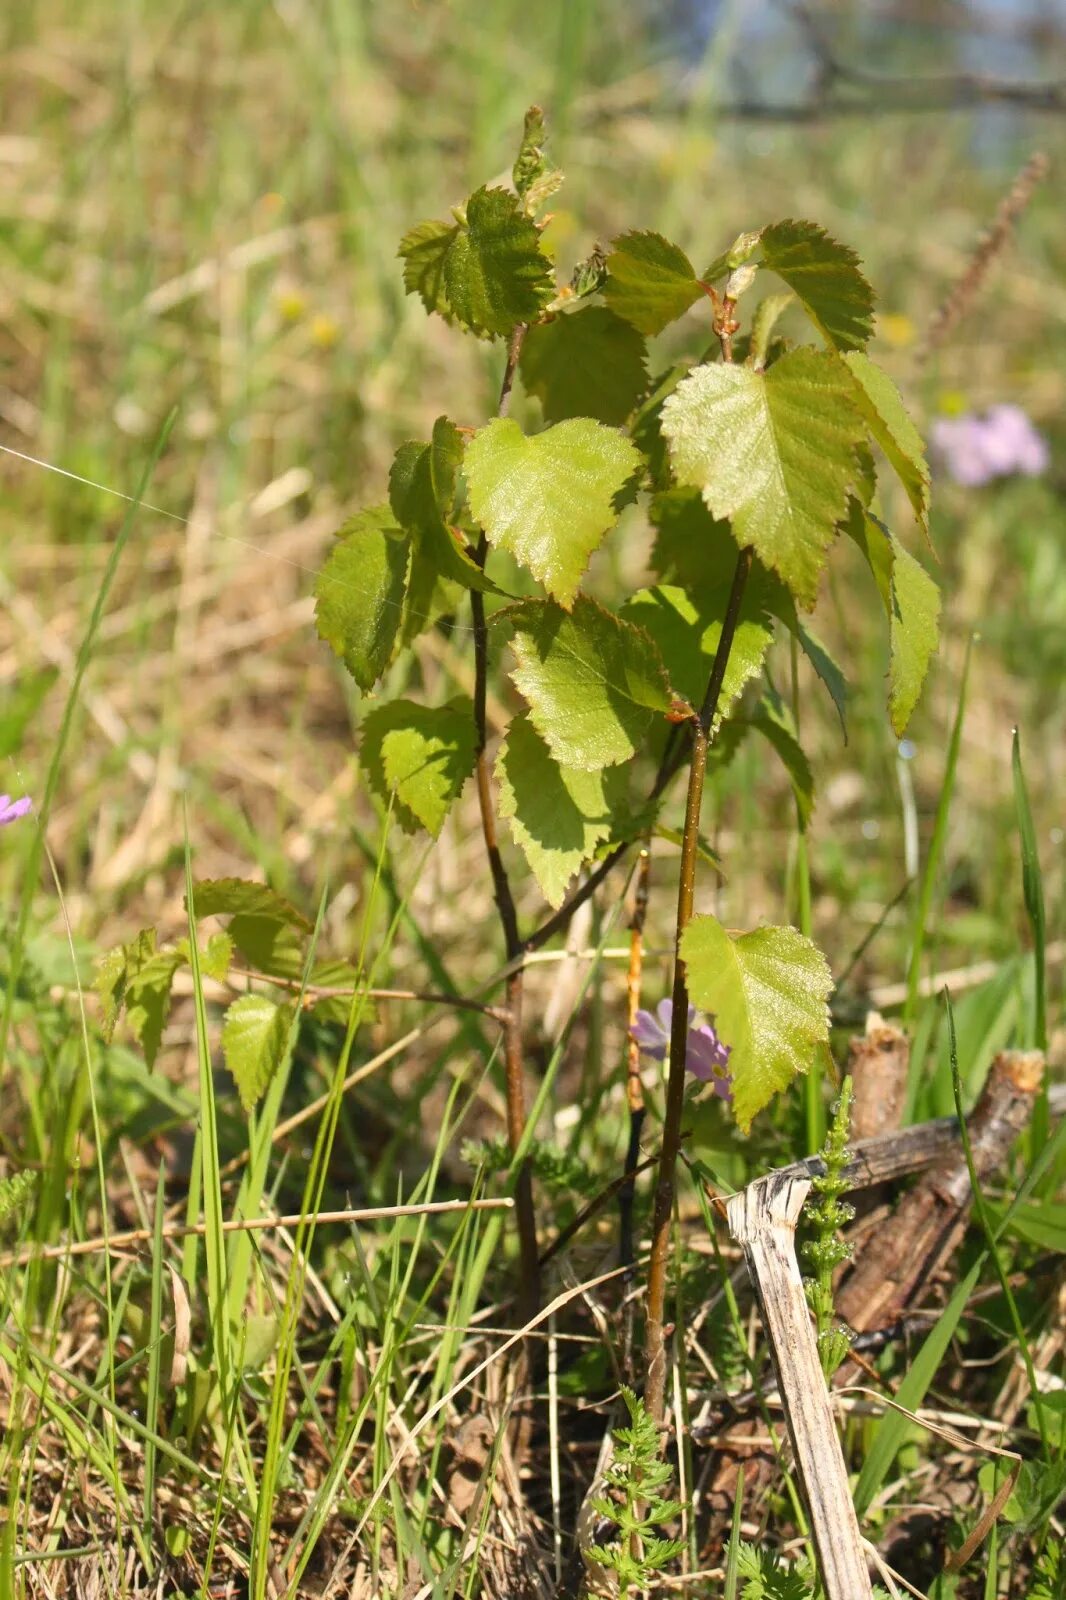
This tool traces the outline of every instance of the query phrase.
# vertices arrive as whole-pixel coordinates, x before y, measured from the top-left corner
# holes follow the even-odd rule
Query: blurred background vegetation
[[[352,777],[353,695],[311,629],[310,585],[333,531],[351,509],[381,500],[392,450],[445,411],[464,424],[483,419],[499,378],[501,349],[462,340],[404,296],[395,246],[404,230],[508,171],[527,104],[543,103],[566,179],[548,233],[563,274],[593,246],[632,226],[659,229],[703,262],[743,230],[789,215],[811,218],[860,251],[880,298],[875,355],[897,378],[923,428],[938,414],[1017,402],[1052,441],[1053,468],[1043,477],[966,491],[937,478],[933,540],[945,597],[944,642],[902,763],[883,714],[884,646],[874,596],[844,574],[825,594],[816,620],[854,684],[847,743],[814,689],[803,735],[824,783],[811,834],[815,927],[838,971],[907,876],[907,827],[929,837],[968,637],[979,632],[931,960],[953,967],[1013,953],[1025,929],[1010,777],[1010,728],[1020,725],[1055,938],[1063,934],[1063,671],[1066,666],[1065,239],[1061,211],[1066,15],[1059,4],[755,3],[451,0],[24,1],[0,18],[0,444],[0,548],[0,714],[5,790],[38,790],[103,562],[160,425],[173,406],[178,418],[125,560],[80,710],[50,833],[76,934],[106,942],[149,920],[180,927],[182,794],[200,874],[258,870],[310,905],[328,876],[336,891],[326,936],[350,946],[365,854],[374,855],[377,821]],[[785,784],[768,811],[753,754],[725,776],[714,802],[713,827],[742,834],[724,897],[749,919],[783,909],[792,814]],[[398,842],[395,868],[429,939],[482,949],[476,846],[460,813],[426,869],[409,840]],[[925,332],[1023,161],[1039,147],[1052,167],[977,299],[940,351],[926,359]],[[897,909],[866,958],[871,978],[901,978],[909,917]],[[427,635],[419,671],[465,683],[471,669],[455,639]],[[642,582],[648,530],[634,517],[611,545],[622,581]],[[17,853],[5,848],[0,881],[12,893]]]

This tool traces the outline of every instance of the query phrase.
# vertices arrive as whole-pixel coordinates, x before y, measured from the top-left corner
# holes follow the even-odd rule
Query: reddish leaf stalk
[[[646,1372],[645,1403],[651,1416],[661,1424],[665,1409],[666,1347],[664,1325],[670,1229],[675,1193],[675,1167],[680,1146],[685,1076],[689,999],[685,966],[679,955],[675,953],[669,1069],[663,1131],[653,1216],[646,1317]],[[699,838],[699,825],[707,758],[724,677],[732,647],[752,559],[750,546],[739,553],[722,630],[700,715],[694,725],[679,878],[675,952],[679,950],[681,939],[693,913]]]
[[[475,774],[483,834],[508,963],[519,961],[524,951],[513,893],[499,847],[496,816],[487,751],[487,719],[488,639],[483,594],[471,591],[475,668],[474,711],[476,738]],[[525,1131],[527,1117],[522,1026],[524,971],[519,964],[508,979],[504,1028],[505,1078],[508,1140],[513,1155],[518,1150]],[[528,1160],[523,1161],[518,1171],[515,1192],[515,1206],[519,1240],[520,1274],[518,1305],[520,1317],[527,1322],[540,1308],[540,1269],[531,1176]],[[520,325],[512,332],[496,415],[505,416],[527,327]],[[489,544],[483,532],[473,558],[484,568]]]

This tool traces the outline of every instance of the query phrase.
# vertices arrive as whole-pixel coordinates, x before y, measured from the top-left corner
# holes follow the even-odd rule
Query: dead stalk
[[[757,1296],[777,1378],[827,1600],[863,1600],[873,1592],[845,1464],[822,1371],[795,1250],[795,1225],[810,1187],[810,1179],[786,1173],[770,1173],[731,1198],[727,1204],[728,1223],[734,1239],[742,1246]]]

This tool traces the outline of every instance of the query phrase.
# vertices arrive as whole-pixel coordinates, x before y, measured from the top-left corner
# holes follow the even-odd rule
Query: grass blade
[[[739,1571],[739,1553],[745,1482],[745,1472],[743,1462],[739,1468],[735,1492],[732,1521],[726,1561],[723,1600],[736,1600]]]
[[[164,423],[145,466],[113,545],[101,578],[87,628],[78,651],[74,672],[48,769],[44,793],[35,809],[37,826],[33,831],[26,870],[23,876],[18,918],[9,948],[9,966],[3,1011],[0,1015],[0,1074],[6,1059],[13,1006],[19,987],[26,934],[39,876],[48,821],[58,787],[60,773],[84,677],[90,663],[109,594],[121,559],[149,483],[169,437],[177,413],[173,410]]]
[[[1036,834],[1021,757],[1019,730],[1014,728],[1012,743],[1012,769],[1014,796],[1021,847],[1023,893],[1026,910],[1033,933],[1035,998],[1032,1032],[1032,1046],[1046,1053],[1048,1045],[1046,1006],[1046,920],[1042,878]],[[1036,1155],[1047,1141],[1049,1127],[1048,1088],[1045,1076],[1034,1111],[1032,1130],[1032,1153]]]
[[[878,1424],[855,1490],[855,1506],[860,1518],[867,1511],[883,1484],[913,1422],[903,1411],[914,1411],[920,1406],[934,1378],[979,1278],[984,1260],[983,1256],[970,1270],[958,1286],[937,1322],[930,1331],[895,1396],[895,1403],[904,1410],[890,1409]]]
[[[967,644],[956,712],[926,865],[921,878],[907,976],[908,992],[903,1014],[904,1026],[912,1021],[918,1003],[924,946],[934,892],[944,849],[958,763],[964,719],[973,642],[972,635]]]
[[[153,1220],[152,1262],[146,1389],[145,1423],[147,1431],[144,1454],[144,1512],[143,1527],[145,1543],[151,1549],[152,1530],[154,1525],[157,1452],[155,1437],[158,1427],[161,1375],[162,1301],[163,1296],[164,1252],[163,1227],[165,1212],[165,1163],[161,1160],[158,1173]]]

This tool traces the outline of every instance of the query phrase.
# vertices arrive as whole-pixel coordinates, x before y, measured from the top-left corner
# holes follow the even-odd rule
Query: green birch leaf
[[[650,564],[666,583],[679,583],[699,606],[723,586],[731,585],[738,550],[728,522],[713,519],[698,490],[672,488],[653,496],[648,513],[656,532]],[[764,614],[777,618],[791,631],[832,698],[846,739],[847,685],[842,670],[816,635],[801,622],[793,596],[780,579],[753,557],[741,614],[756,620]]]
[[[701,706],[720,639],[731,586],[700,592],[697,600],[675,585],[661,585],[639,591],[621,608],[621,617],[644,628],[657,643],[673,690],[694,707]],[[772,628],[759,608],[756,595],[746,592],[722,686],[715,730],[747,683],[760,672],[773,637]]]
[[[872,334],[874,295],[854,251],[830,237],[819,225],[806,221],[787,220],[765,228],[761,234],[762,262],[788,284],[830,346],[841,351],[864,348]]]
[[[419,540],[412,548],[411,561],[402,612],[400,639],[401,646],[405,647],[442,617],[454,615],[462,599],[464,588],[454,581],[440,577],[439,567],[441,563]]]
[[[774,575],[768,575],[769,581],[764,594],[764,604],[769,613],[780,620],[794,637],[832,699],[840,721],[843,737],[847,742],[847,681],[839,665],[819,638],[801,620],[793,596]]]
[[[662,409],[664,401],[677,387],[690,370],[690,363],[678,363],[652,379],[651,389],[633,417],[629,430],[632,438],[645,457],[647,482],[654,491],[665,491],[672,486],[673,480],[669,465],[666,441],[661,431]]]
[[[853,501],[847,530],[864,555],[874,577],[889,623],[890,662],[889,675],[889,708],[891,725],[898,737],[902,735],[919,698],[930,663],[939,645],[940,594],[935,582],[915,558],[877,520]]]
[[[364,990],[367,975],[351,963],[340,959],[329,959],[315,964],[310,974],[310,984],[323,991],[336,991],[319,993],[311,1006],[311,1013],[316,1019],[345,1028],[352,1013],[353,991]],[[357,1002],[359,1025],[373,1023],[377,1015],[373,1001],[363,992]]]
[[[200,965],[204,975],[220,983],[225,981],[233,955],[234,943],[228,932],[216,932],[210,936],[205,950],[201,952]]]
[[[781,293],[768,295],[758,305],[753,315],[750,335],[749,362],[757,371],[766,367],[771,350],[774,330],[780,318],[794,302],[796,297],[790,290]]]
[[[94,985],[104,1004],[103,1029],[105,1038],[111,1038],[120,1015],[124,1010],[131,1030],[143,1049],[148,1070],[152,1069],[157,1056],[170,1007],[170,997],[174,975],[184,960],[178,949],[159,951],[156,946],[156,930],[150,928],[141,931],[135,939],[108,952],[99,963]]]
[[[762,562],[775,570],[808,610],[816,601],[819,576],[858,472],[856,449],[864,440],[865,428],[851,397],[851,388],[833,356],[803,347],[786,354],[764,373],[724,363],[698,367],[663,404],[662,425],[679,482],[699,487],[713,516],[730,520],[738,546],[751,545]]]
[[[713,518],[698,488],[674,488],[659,492],[652,499],[647,513],[655,531],[650,564],[664,582],[677,583],[694,596],[730,584],[736,567],[738,551],[729,521]],[[766,570],[754,562],[750,585],[757,565],[760,572]]]
[[[361,690],[370,691],[390,662],[400,626],[410,546],[388,507],[376,507],[360,513],[344,524],[315,582],[315,617],[318,634],[342,660]]]
[[[461,695],[441,707],[431,708],[401,699],[374,708],[363,720],[360,755],[370,788],[386,803],[394,796],[394,813],[405,831],[416,832],[421,827],[436,837],[475,762],[475,734],[472,701]]]
[[[461,432],[444,416],[435,422],[432,442],[407,441],[398,448],[389,475],[390,506],[397,523],[413,540],[404,636],[413,637],[422,629],[409,627],[420,613],[428,619],[422,624],[427,627],[437,600],[436,580],[491,594],[501,592],[469,555],[462,537],[447,521],[455,498],[456,482],[464,451]],[[446,604],[447,590],[440,600]]]
[[[845,743],[847,740],[847,705],[848,689],[846,677],[839,665],[817,635],[807,628],[797,616],[795,634],[800,647],[829,694],[837,711]]]
[[[456,495],[456,485],[463,458],[464,444],[460,429],[444,415],[435,421],[431,443],[409,441],[399,447],[390,470],[389,487],[390,506],[397,522],[406,529],[417,529],[429,522],[446,523],[451,517]]]
[[[482,187],[471,196],[465,208],[465,219],[450,242],[443,259],[443,280],[448,306],[455,317],[476,334],[507,335],[520,323],[532,322],[555,295],[555,286],[550,262],[541,249],[539,232],[534,222],[524,214],[518,197],[506,189]]]
[[[711,846],[706,836],[701,831],[697,840],[697,854],[699,859],[724,878],[725,873],[721,859]],[[679,851],[684,847],[684,829],[654,822],[654,816],[648,823],[655,837],[662,839],[671,844]]]
[[[610,426],[623,424],[647,386],[644,337],[633,327],[604,306],[585,306],[571,313],[562,313],[530,328],[523,343],[519,366],[526,390],[540,399],[546,423],[554,423],[576,417],[590,417]]]
[[[609,308],[643,334],[654,335],[685,313],[705,292],[688,258],[682,250],[656,232],[630,232],[615,239],[607,260],[607,278],[604,293]]]
[[[855,381],[856,402],[866,421],[872,436],[899,477],[921,527],[927,531],[929,506],[930,476],[922,439],[905,408],[902,398],[893,380],[860,351],[851,351],[842,357]]]
[[[307,935],[312,932],[312,924],[291,902],[266,885],[248,880],[227,877],[213,880],[200,880],[193,885],[195,916],[197,921],[212,915],[243,915],[263,917],[290,926]]]
[[[232,918],[227,930],[234,945],[250,968],[263,976],[298,981],[303,977],[307,958],[307,937],[295,928],[272,917],[240,913]]]
[[[444,266],[447,255],[459,232],[458,224],[439,221],[426,221],[411,229],[401,241],[398,252],[404,263],[402,276],[407,294],[418,293],[427,312],[450,318],[451,312],[444,285]]]
[[[805,1073],[818,1048],[827,1044],[829,1035],[828,999],[834,984],[824,957],[812,942],[790,927],[766,927],[732,936],[712,915],[694,916],[683,934],[679,951],[685,964],[692,1003],[714,1016],[717,1034],[731,1049],[729,1069],[733,1079],[733,1108],[740,1127],[747,1132],[754,1116],[799,1073]]]
[[[247,1313],[241,1333],[242,1372],[258,1372],[264,1367],[276,1348],[279,1332],[279,1316],[271,1313]]]
[[[428,516],[439,516],[433,496],[428,463],[429,447],[425,442],[409,440],[401,444],[395,454],[389,473],[389,504],[393,520],[399,528],[416,528]]]
[[[110,1042],[125,1002],[129,977],[156,954],[156,932],[153,927],[141,931],[133,941],[114,947],[102,955],[97,961],[93,987],[101,1000],[103,1009],[102,1028],[106,1042]]]
[[[500,815],[510,820],[512,834],[550,905],[561,906],[574,874],[593,857],[597,844],[611,832],[613,804],[611,791],[623,775],[620,768],[592,771],[559,765],[526,716],[513,720],[496,762]]]
[[[418,559],[429,566],[440,580],[448,585],[458,585],[465,589],[499,595],[504,592],[487,576],[472,558],[460,533],[454,528],[438,522],[426,525],[419,533],[417,547]]]
[[[514,627],[514,650],[518,661],[512,679],[530,706],[530,720],[557,760],[564,765],[593,771],[629,760],[640,747],[657,713],[665,716],[671,709],[671,697],[660,655],[651,637],[642,629],[623,621],[582,595],[570,614],[550,602],[525,602],[506,613]]]
[[[858,469],[857,479],[852,491],[853,498],[857,499],[863,507],[869,508],[874,498],[877,487],[877,470],[872,451],[867,440],[857,451]]]
[[[513,419],[495,419],[477,433],[467,447],[465,465],[470,509],[492,545],[508,551],[539,580],[559,603],[569,610],[590,555],[616,520],[615,497],[640,466],[639,452],[626,437],[592,419],[577,417],[527,438]]]
[[[266,885],[234,878],[217,880],[204,880],[194,885],[194,902],[197,919],[217,915],[228,915],[230,920],[225,933],[213,936],[208,946],[208,957],[202,959],[204,970],[208,971],[208,958],[214,968],[216,940],[225,942],[225,948],[237,951],[250,968],[265,976],[299,980],[305,967],[307,941],[313,926],[289,901]]]
[[[147,1069],[152,1070],[161,1044],[163,1031],[169,1014],[172,983],[182,958],[174,951],[163,951],[147,962],[129,979],[125,1004],[127,1022],[143,1048]]]
[[[431,480],[436,501],[442,520],[449,521],[455,502],[458,477],[462,467],[465,444],[463,435],[459,427],[443,414],[435,420],[431,438],[430,470]]]
[[[236,1084],[242,1105],[246,1111],[252,1111],[267,1089],[284,1058],[296,1009],[292,1003],[279,1004],[263,995],[249,994],[238,998],[227,1010],[221,1033],[222,1052],[226,1066]]]
[[[216,932],[209,939],[206,947],[199,949],[199,959],[201,974],[218,982],[224,982],[233,956],[235,944],[228,932]],[[173,948],[181,963],[191,965],[191,943],[187,936],[183,936],[177,940]]]

